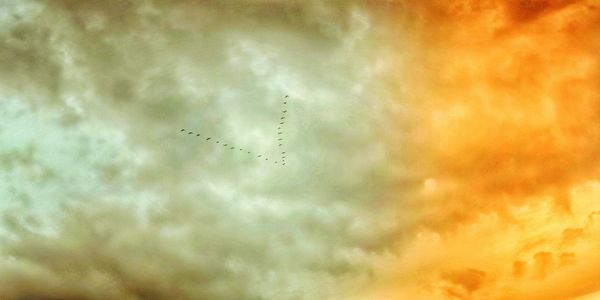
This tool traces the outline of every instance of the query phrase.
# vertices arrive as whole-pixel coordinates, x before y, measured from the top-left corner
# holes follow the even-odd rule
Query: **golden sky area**
[[[0,300],[559,300],[600,300],[600,0],[246,0],[242,1],[142,0],[0,0],[0,296]]]
[[[590,299],[597,299],[600,282],[600,186],[598,179],[600,152],[600,1],[525,0],[439,1],[388,1],[380,12],[388,19],[389,34],[397,39],[392,59],[401,63],[389,70],[397,103],[412,103],[418,112],[412,138],[417,149],[413,157],[421,185],[414,194],[389,195],[389,202],[400,211],[399,216],[417,214],[410,237],[399,248],[393,264],[382,263],[381,279],[367,295],[367,299],[572,299],[589,294]],[[405,148],[406,139],[395,137],[388,142],[390,147]],[[406,68],[420,70],[409,82],[403,78]],[[417,47],[405,47],[407,36]]]

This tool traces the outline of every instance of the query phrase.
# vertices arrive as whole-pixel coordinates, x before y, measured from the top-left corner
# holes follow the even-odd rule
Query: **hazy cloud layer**
[[[399,108],[410,102],[417,112],[409,135],[416,150],[411,158],[415,167],[404,173],[414,176],[396,176],[397,191],[386,196],[401,220],[408,220],[393,240],[403,240],[387,258],[383,257],[375,276],[379,282],[365,293],[374,299],[570,299],[595,293],[600,289],[598,218],[598,185],[600,145],[599,85],[600,65],[600,7],[598,1],[433,0],[429,1],[389,1],[379,6],[383,16],[387,16],[390,40],[388,57],[394,66],[387,69]],[[402,139],[389,138],[390,150],[403,153],[406,146]],[[394,155],[395,164],[404,167],[406,156]],[[403,188],[413,186],[414,197],[406,197]],[[407,66],[414,71],[406,74]],[[398,136],[392,132],[387,137]]]
[[[600,87],[599,3],[593,0],[330,1],[3,1],[0,11],[0,212],[0,299],[538,299],[592,299],[600,290],[599,221]],[[289,94],[285,124],[278,124],[285,96]],[[280,161],[286,151],[286,167],[273,164]],[[283,131],[283,142],[277,141],[278,131]]]
[[[350,2],[340,4],[276,1],[213,2],[141,1],[18,1],[2,2],[0,50],[0,112],[1,206],[3,219],[0,264],[0,299],[335,299],[344,285],[358,287],[369,281],[369,248],[378,243],[375,205],[381,186],[384,151],[375,138],[373,116],[379,115],[372,103],[376,95],[369,94],[378,73],[371,46],[372,18],[361,5]],[[286,167],[205,141],[206,136],[274,158],[287,151]],[[283,95],[289,95],[283,148],[275,140]],[[182,135],[180,128],[190,129],[204,138]]]

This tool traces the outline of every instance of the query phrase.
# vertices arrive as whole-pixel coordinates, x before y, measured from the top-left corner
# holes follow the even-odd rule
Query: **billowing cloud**
[[[0,115],[0,210],[0,299],[595,299],[600,289],[599,222],[600,88],[600,7],[597,0],[509,0],[296,2],[292,1],[83,1],[6,1],[0,4]]]
[[[320,299],[337,296],[345,285],[357,288],[369,280],[368,247],[378,241],[374,205],[381,190],[384,151],[382,143],[375,138],[374,95],[368,93],[378,77],[370,47],[373,19],[361,3],[327,4],[315,0],[303,4],[287,1],[212,2],[214,1],[132,1],[16,1],[3,3],[0,55],[1,81],[0,155],[9,167],[2,169],[2,239],[0,245],[0,299]],[[285,98],[288,102],[283,146],[277,146],[277,126]],[[256,154],[225,148],[228,143]],[[282,151],[287,153],[287,166],[281,167]],[[180,134],[180,128],[195,132],[193,136]]]
[[[388,69],[399,107],[409,102],[416,112],[412,131],[414,167],[406,172],[415,175],[408,184],[398,181],[398,192],[388,195],[390,205],[396,208],[400,219],[411,225],[398,228],[397,240],[403,241],[391,257],[393,267],[385,266],[378,271],[379,282],[367,294],[379,299],[569,299],[595,292],[599,289],[597,224],[598,161],[600,145],[599,87],[598,78],[600,70],[599,7],[597,1],[395,1],[380,5],[382,13],[390,18],[389,33],[396,40],[390,47],[389,60],[397,63]],[[406,143],[400,139],[390,139],[390,146],[405,154]],[[398,156],[396,164],[404,166],[406,157]]]

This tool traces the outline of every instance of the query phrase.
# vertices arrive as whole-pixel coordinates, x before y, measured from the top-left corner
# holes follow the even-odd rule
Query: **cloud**
[[[597,99],[600,95],[597,79],[600,70],[597,3],[593,1],[467,1],[390,1],[379,3],[377,10],[386,21],[389,39],[387,60],[393,66],[386,69],[398,109],[410,106],[412,127],[397,121],[396,131],[386,135],[390,149],[396,152],[392,162],[407,176],[396,176],[396,189],[386,195],[390,206],[396,210],[395,248],[374,273],[377,281],[362,299],[568,299],[596,291],[598,254],[591,249],[598,246],[598,237],[586,234],[587,219],[597,208],[592,199],[597,192],[599,124]],[[486,276],[458,280],[465,270],[480,270]],[[470,282],[476,288],[468,289],[464,284]]]
[[[88,2],[66,1],[6,2],[0,20],[1,94],[0,146],[2,214],[0,258],[0,298],[19,299],[567,299],[592,295],[598,291],[598,165],[599,134],[598,125],[598,5],[593,1],[389,1],[340,3],[275,1],[218,2],[170,1],[120,1]],[[290,95],[285,125],[286,169],[206,141],[206,137],[270,157],[281,157],[274,135],[283,95]],[[182,127],[203,138],[179,134]]]
[[[378,240],[376,212],[371,208],[381,190],[384,151],[376,137],[372,105],[366,94],[377,77],[369,48],[372,19],[360,3],[326,4],[316,0],[301,4],[286,1],[233,3],[181,1],[118,1],[92,2],[70,1],[13,2],[2,20],[0,52],[2,73],[0,112],[9,116],[2,121],[1,149],[7,159],[24,158],[12,169],[2,169],[2,178],[18,178],[1,191],[3,225],[0,253],[0,299],[324,299],[338,296],[344,286],[357,288],[369,280],[369,246]],[[178,133],[183,128],[272,157],[280,155],[273,135],[284,95],[289,95],[285,142],[288,163],[285,168]],[[14,194],[28,194],[28,205],[17,204]],[[41,171],[55,176],[29,180]]]

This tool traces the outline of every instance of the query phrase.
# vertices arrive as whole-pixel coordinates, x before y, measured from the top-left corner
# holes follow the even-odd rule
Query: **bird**
[[[285,124],[285,118],[287,111],[287,106],[284,106],[281,111],[279,127],[278,125],[277,130],[277,135],[283,135],[283,126],[281,126]],[[274,161],[275,164],[279,164],[284,165],[286,164],[285,160],[286,156],[284,154],[287,152],[281,152],[282,156],[281,155],[281,160]],[[225,147],[230,145],[226,143],[222,143],[218,140],[214,140],[210,137],[206,137],[204,141],[213,141],[217,144],[220,144]],[[197,137],[201,137],[201,134],[190,131],[184,128],[180,128],[180,132],[186,132],[190,135],[196,135]],[[255,155],[255,154],[242,148],[238,148],[231,146],[230,149],[232,150],[239,149],[239,151],[243,151],[251,155]],[[283,147],[283,138],[277,138],[278,143],[278,147]],[[265,160],[269,160],[269,158],[262,154],[257,156],[259,158],[264,158]],[[285,95],[285,99],[283,102],[283,104],[287,105],[287,98],[289,98],[289,95]]]

